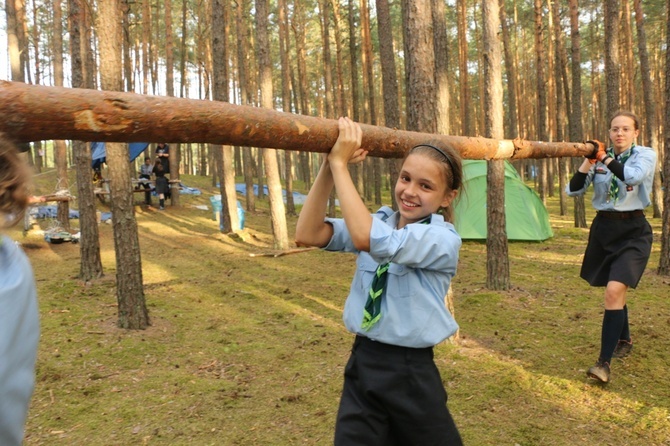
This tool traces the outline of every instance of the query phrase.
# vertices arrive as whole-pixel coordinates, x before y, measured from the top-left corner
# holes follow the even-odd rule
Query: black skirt
[[[583,260],[580,276],[592,286],[606,286],[609,281],[618,281],[632,288],[636,288],[644,272],[650,256],[653,237],[651,226],[643,215],[625,219],[613,219],[597,214],[591,226],[588,243]]]
[[[159,194],[167,195],[169,190],[169,184],[167,178],[163,176],[157,176],[156,179],[156,193]]]

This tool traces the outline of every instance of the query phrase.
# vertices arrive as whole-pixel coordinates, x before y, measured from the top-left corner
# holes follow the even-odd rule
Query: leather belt
[[[634,210],[632,211],[624,211],[620,212],[614,211],[598,211],[597,214],[603,218],[612,219],[628,219],[638,217],[644,217],[644,213],[643,210]]]

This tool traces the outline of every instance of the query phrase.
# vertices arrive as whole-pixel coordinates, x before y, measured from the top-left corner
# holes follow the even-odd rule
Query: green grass
[[[26,445],[318,445],[331,444],[344,367],[352,339],[341,323],[341,312],[354,268],[353,256],[314,251],[279,257],[250,257],[250,253],[273,253],[267,201],[257,201],[257,212],[246,214],[247,230],[235,236],[221,235],[210,211],[198,210],[192,205],[209,203],[210,178],[184,177],[183,183],[203,189],[203,196],[181,196],[182,207],[159,212],[136,208],[146,294],[152,326],[143,332],[116,329],[115,265],[111,225],[99,225],[105,277],[88,285],[77,280],[79,248],[74,244],[48,245],[36,229],[23,238],[18,230],[11,235],[22,242],[33,264],[38,285],[42,325],[36,386],[26,430]],[[629,293],[630,318],[635,347],[629,359],[613,361],[611,383],[604,387],[586,379],[585,372],[598,356],[603,290],[591,288],[577,276],[588,230],[572,228],[572,216],[558,216],[557,197],[547,201],[555,237],[540,243],[509,243],[512,290],[498,293],[486,289],[486,245],[470,240],[463,244],[458,274],[454,282],[456,316],[461,328],[458,343],[438,345],[435,356],[449,394],[449,406],[467,445],[670,445],[670,387],[666,383],[670,337],[670,278],[656,276],[660,243],[654,243],[652,258],[639,288]],[[38,182],[38,191],[51,191],[47,173]],[[660,221],[651,219],[657,242],[660,235]],[[290,233],[295,225],[295,217],[289,217]]]

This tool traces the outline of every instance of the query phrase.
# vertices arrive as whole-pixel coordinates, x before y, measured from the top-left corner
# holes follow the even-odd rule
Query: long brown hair
[[[20,157],[15,144],[0,133],[0,228],[4,228],[12,226],[22,219],[30,198],[29,187],[31,175],[30,171],[27,165]]]

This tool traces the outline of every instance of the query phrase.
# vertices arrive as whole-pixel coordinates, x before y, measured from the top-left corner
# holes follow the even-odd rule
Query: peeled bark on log
[[[212,101],[136,94],[132,93],[31,85],[18,82],[0,81],[0,130],[19,143],[42,140],[67,140],[124,142],[168,141],[178,143],[195,142],[327,153],[336,141],[338,133],[338,120],[313,117],[248,106]],[[360,123],[363,133],[362,147],[369,150],[369,155],[385,158],[402,158],[411,147],[427,142],[451,144],[466,159],[510,159],[568,157],[588,155],[595,149],[591,143],[571,142],[542,142],[517,139],[501,140],[479,137],[451,136],[405,131]]]

